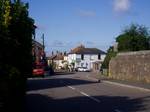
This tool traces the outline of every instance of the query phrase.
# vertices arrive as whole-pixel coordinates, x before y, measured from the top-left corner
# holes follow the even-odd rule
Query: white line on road
[[[73,90],[75,90],[81,94],[97,102],[98,103],[102,102],[101,101],[89,95],[84,92],[80,91],[75,88],[71,86],[66,86],[69,88]]]
[[[80,93],[85,96],[86,96],[95,101],[98,103],[102,102],[101,101],[85,93],[81,91]]]
[[[80,93],[85,96],[89,97],[89,95],[81,91]]]
[[[133,86],[119,83],[108,81],[102,81],[106,83],[115,85],[125,87],[136,89],[143,91],[145,91],[150,92],[150,89],[148,89],[140,87]]]
[[[67,86],[67,87],[72,89],[75,90],[75,88],[71,86]]]
[[[120,110],[116,109],[113,111],[118,112],[122,112]]]
[[[148,89],[140,87],[133,86],[131,85],[123,84],[116,82],[107,81],[103,80],[105,81],[100,81],[102,82],[115,85],[125,87],[136,89],[143,91],[145,91],[150,92],[150,89]],[[98,79],[87,76],[85,77],[92,80],[97,80],[98,82]]]

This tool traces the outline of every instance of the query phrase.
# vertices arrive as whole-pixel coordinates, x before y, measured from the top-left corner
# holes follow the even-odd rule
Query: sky
[[[115,43],[115,39],[125,28],[133,23],[141,25],[145,25],[146,27],[150,27],[150,0],[21,0],[29,3],[29,14],[35,21],[35,25],[37,26],[36,33],[36,37],[37,41],[42,42],[42,34],[44,34],[45,38],[46,51],[47,55],[50,55],[52,51],[65,51],[69,52],[73,48],[82,44],[86,47],[98,48],[106,52],[108,48]]]

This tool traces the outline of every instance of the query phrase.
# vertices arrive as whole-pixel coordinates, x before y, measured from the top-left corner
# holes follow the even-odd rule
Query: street
[[[150,92],[142,90],[140,90],[132,88],[124,87],[103,82],[99,82],[89,77],[90,73],[91,72],[76,72],[78,73],[66,74],[56,75],[43,78],[32,78],[28,79],[27,86],[27,91],[25,107],[26,107],[26,112],[150,112]]]

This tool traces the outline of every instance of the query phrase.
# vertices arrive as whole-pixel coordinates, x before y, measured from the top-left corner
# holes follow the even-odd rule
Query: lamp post
[[[44,38],[44,34],[42,34],[42,40],[43,46],[43,50],[45,50],[45,43],[44,40],[45,42]]]
[[[44,34],[42,34],[42,38],[43,50],[43,58],[44,64],[48,65],[47,64],[45,51],[45,41]]]

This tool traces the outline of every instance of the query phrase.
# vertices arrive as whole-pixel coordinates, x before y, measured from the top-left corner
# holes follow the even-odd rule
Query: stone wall
[[[125,80],[140,81],[150,83],[150,51],[140,51],[136,52],[132,52],[122,53],[117,54],[117,56],[115,58],[111,59],[109,66],[109,77],[111,78]]]

